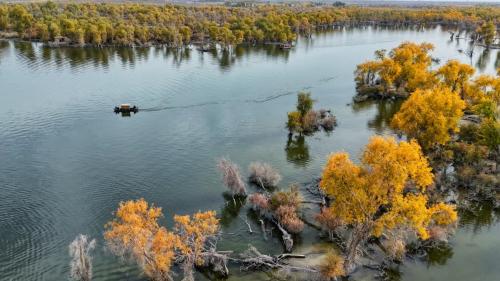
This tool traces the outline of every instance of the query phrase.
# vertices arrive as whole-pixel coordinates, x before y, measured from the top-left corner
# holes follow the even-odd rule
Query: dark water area
[[[329,153],[343,150],[356,157],[373,134],[392,134],[387,125],[401,103],[388,101],[351,105],[355,92],[353,74],[356,65],[372,57],[376,49],[391,49],[403,41],[430,42],[436,46],[433,56],[442,60],[457,59],[472,64],[481,73],[493,73],[500,64],[500,53],[496,50],[487,51],[477,47],[471,60],[465,55],[468,45],[465,41],[450,41],[447,32],[437,28],[422,30],[398,30],[363,28],[317,34],[311,39],[300,39],[293,50],[284,51],[274,47],[239,47],[231,52],[200,53],[194,49],[174,50],[163,48],[48,49],[39,44],[0,40],[0,226],[0,280],[67,280],[69,272],[68,245],[79,232],[97,239],[98,245],[94,253],[94,280],[145,280],[133,265],[125,265],[104,250],[103,229],[120,201],[141,198],[162,207],[165,215],[164,225],[171,225],[173,215],[213,209],[220,215],[224,233],[220,248],[242,251],[250,242],[266,253],[278,253],[282,251],[279,235],[266,241],[259,235],[246,233],[246,226],[240,217],[248,216],[254,229],[259,229],[258,223],[245,206],[229,204],[216,169],[216,159],[225,156],[239,164],[244,174],[251,161],[265,161],[277,168],[283,176],[282,189],[290,183],[309,183],[318,177]],[[426,259],[407,262],[396,270],[393,280],[499,280],[500,269],[496,264],[500,255],[500,226],[497,215],[488,206],[478,206],[477,212],[463,213],[460,226],[448,247],[436,250]],[[286,114],[295,107],[296,93],[301,90],[309,90],[317,101],[315,108],[330,108],[340,124],[333,132],[289,138],[285,126]],[[296,238],[296,252],[333,247],[320,239],[315,229],[306,226],[305,232]],[[136,105],[142,110],[128,117],[113,114],[113,106],[125,102]],[[271,280],[268,275],[260,273],[247,275],[234,268],[229,280]],[[352,280],[373,280],[374,272],[359,272]],[[201,273],[196,279],[208,279]]]

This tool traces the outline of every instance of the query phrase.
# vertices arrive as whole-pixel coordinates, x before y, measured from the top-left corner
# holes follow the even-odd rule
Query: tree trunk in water
[[[357,253],[357,249],[360,243],[365,239],[368,227],[367,225],[358,225],[353,228],[350,239],[349,238],[348,244],[346,248],[346,255],[344,263],[344,269],[347,275],[353,272],[355,268],[356,257]]]

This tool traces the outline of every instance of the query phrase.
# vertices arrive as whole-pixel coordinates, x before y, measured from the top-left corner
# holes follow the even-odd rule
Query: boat
[[[287,43],[281,43],[283,44],[279,44],[279,48],[283,50],[287,50],[292,48],[293,46],[291,44]]]
[[[114,110],[114,112],[118,114],[119,113],[129,113],[134,112],[132,113],[137,113],[139,109],[138,108],[136,105],[132,106],[129,104],[120,104],[120,105],[115,107]]]

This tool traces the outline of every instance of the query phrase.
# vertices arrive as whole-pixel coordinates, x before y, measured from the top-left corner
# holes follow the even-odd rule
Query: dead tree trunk
[[[280,223],[274,220],[273,221],[277,226],[280,231],[281,231],[282,235],[283,242],[285,247],[285,251],[287,252],[291,252],[293,247],[293,240],[290,234],[282,227]]]
[[[282,254],[277,256],[271,256],[260,253],[254,246],[250,245],[248,249],[240,255],[241,259],[231,259],[234,261],[242,264],[242,270],[248,270],[261,268],[274,269],[282,269],[288,271],[298,271],[314,273],[319,272],[315,269],[307,267],[293,266],[285,263],[284,260],[290,258],[305,258],[305,255],[286,254]]]

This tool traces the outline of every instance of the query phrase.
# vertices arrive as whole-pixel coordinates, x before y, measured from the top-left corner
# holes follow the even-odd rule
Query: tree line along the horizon
[[[348,6],[344,7],[330,6],[322,6],[318,7],[308,4],[294,6],[278,5],[258,5],[254,7],[227,7],[219,5],[202,5],[196,6],[127,4],[65,3],[46,2],[23,4],[0,4],[0,32],[15,32],[18,37],[30,40],[50,41],[60,36],[68,37],[74,45],[90,44],[98,46],[105,45],[119,45],[164,44],[174,47],[178,47],[195,42],[217,44],[226,47],[244,43],[253,44],[269,42],[281,43],[294,41],[298,34],[310,35],[314,30],[331,27],[335,25],[360,24],[388,24],[392,25],[429,24],[453,25],[463,28],[475,28],[487,22],[494,26],[500,23],[500,7],[453,7],[431,8],[365,7]]]

